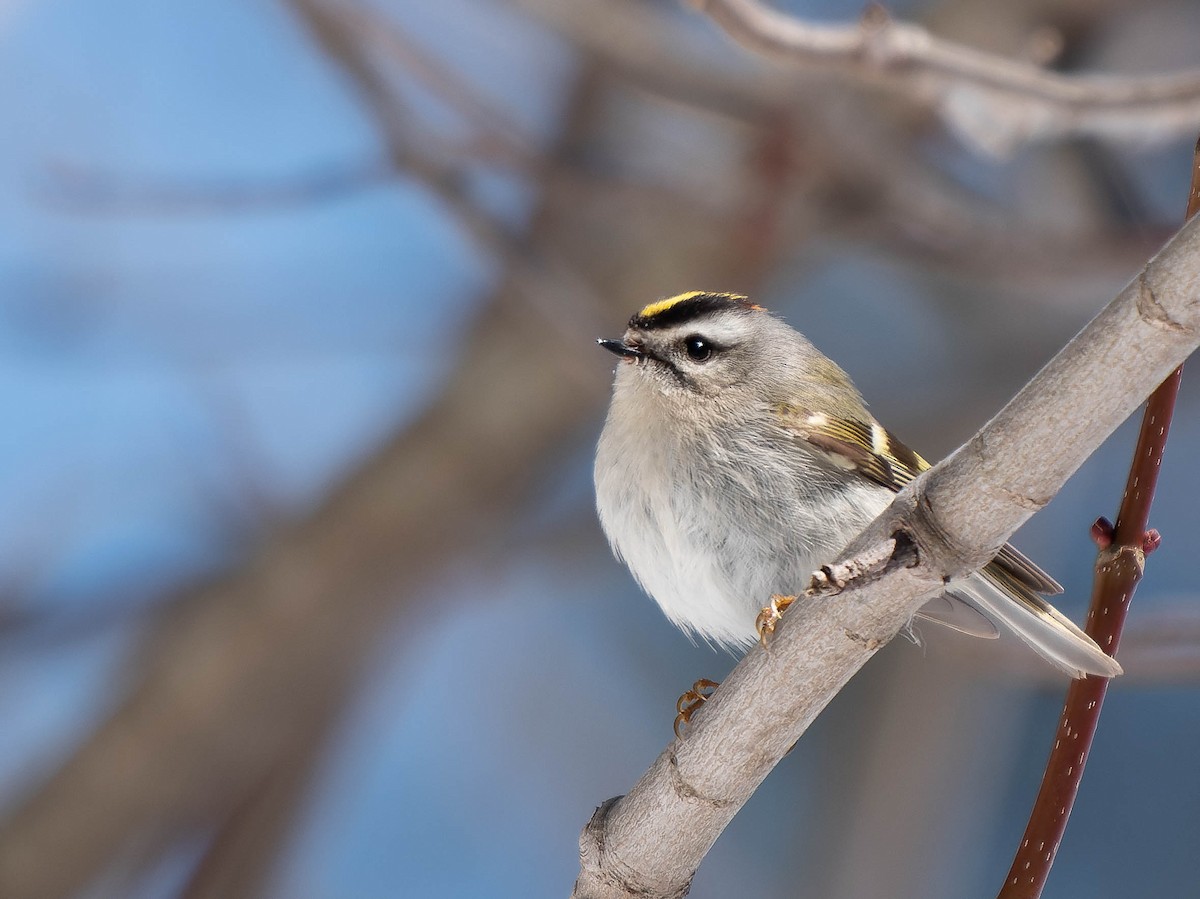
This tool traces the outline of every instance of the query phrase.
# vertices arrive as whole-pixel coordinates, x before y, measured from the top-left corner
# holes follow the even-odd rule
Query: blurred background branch
[[[908,92],[937,109],[949,127],[984,151],[1010,153],[1023,142],[1083,135],[1151,141],[1191,134],[1200,128],[1200,69],[1157,76],[1063,75],[1027,61],[1003,57],[937,38],[924,28],[892,19],[881,5],[869,5],[859,24],[823,26],[779,13],[756,0],[692,0],[741,44],[782,61],[845,74]],[[1042,32],[1039,55],[1060,49],[1058,41]]]

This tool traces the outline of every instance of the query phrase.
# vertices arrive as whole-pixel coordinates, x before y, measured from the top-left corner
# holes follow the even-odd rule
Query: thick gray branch
[[[849,549],[843,559],[869,558],[895,534],[904,533],[917,545],[920,562],[916,567],[893,566],[874,579],[854,582],[841,594],[798,603],[785,616],[767,650],[757,646],[742,661],[692,723],[684,740],[671,743],[625,798],[601,807],[581,837],[582,869],[573,895],[582,899],[682,897],[709,847],[767,774],[850,677],[909,621],[915,611],[945,580],[982,565],[1020,525],[1055,495],[1070,475],[1200,341],[1200,226],[1194,220],[972,440],[901,493],[893,504]]]

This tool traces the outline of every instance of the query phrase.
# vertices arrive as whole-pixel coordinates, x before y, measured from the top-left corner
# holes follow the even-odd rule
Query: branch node
[[[598,807],[580,835],[579,850],[581,865],[581,873],[575,884],[572,895],[581,899],[600,899],[611,896],[631,897],[649,899],[682,899],[690,888],[690,880],[676,893],[670,896],[635,883],[635,873],[624,865],[614,864],[612,859],[603,859],[606,848],[606,837],[611,812],[624,797],[619,796],[607,800]]]
[[[1128,565],[1136,568],[1136,577],[1140,579],[1145,567],[1145,553],[1141,545],[1113,545],[1099,552],[1096,564],[1096,571],[1104,575],[1120,574]]]
[[[864,647],[868,651],[873,652],[885,645],[886,641],[846,629],[844,629],[845,636],[853,642],[857,643]]]
[[[604,801],[596,810],[581,834],[580,843],[580,858],[585,860],[593,853],[597,856],[604,851],[606,824],[610,813],[623,796],[617,796]]]
[[[1152,267],[1146,267],[1137,278],[1138,289],[1136,303],[1138,315],[1141,320],[1152,326],[1169,332],[1181,334],[1190,334],[1192,329],[1186,325],[1172,318],[1156,297],[1154,289],[1149,280]]]
[[[1020,508],[1033,512],[1039,511],[1049,503],[1050,498],[1034,497],[1029,496],[1001,485],[990,485],[992,489],[1005,497]]]
[[[714,808],[723,808],[738,804],[735,800],[706,796],[689,783],[688,783],[679,767],[678,756],[673,749],[669,755],[669,767],[674,791],[682,799],[686,801],[697,801],[708,805]]]

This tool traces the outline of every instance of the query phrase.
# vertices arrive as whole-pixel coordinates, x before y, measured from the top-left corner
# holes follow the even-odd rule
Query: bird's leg
[[[687,725],[692,717],[703,705],[719,685],[719,683],[706,678],[701,678],[694,683],[692,688],[682,694],[676,702],[677,714],[674,723],[674,732],[677,738],[682,738],[683,727]]]
[[[798,597],[791,595],[773,594],[768,605],[761,610],[756,619],[756,628],[761,645],[766,648],[768,640],[773,633],[777,624],[781,619],[784,612]]]

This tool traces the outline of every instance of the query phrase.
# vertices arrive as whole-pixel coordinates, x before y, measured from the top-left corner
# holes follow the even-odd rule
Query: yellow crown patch
[[[747,297],[731,293],[714,293],[706,291],[694,290],[676,295],[672,297],[652,302],[641,309],[636,316],[641,319],[650,319],[687,300],[702,296],[717,297],[733,301],[742,302],[747,301]]]

